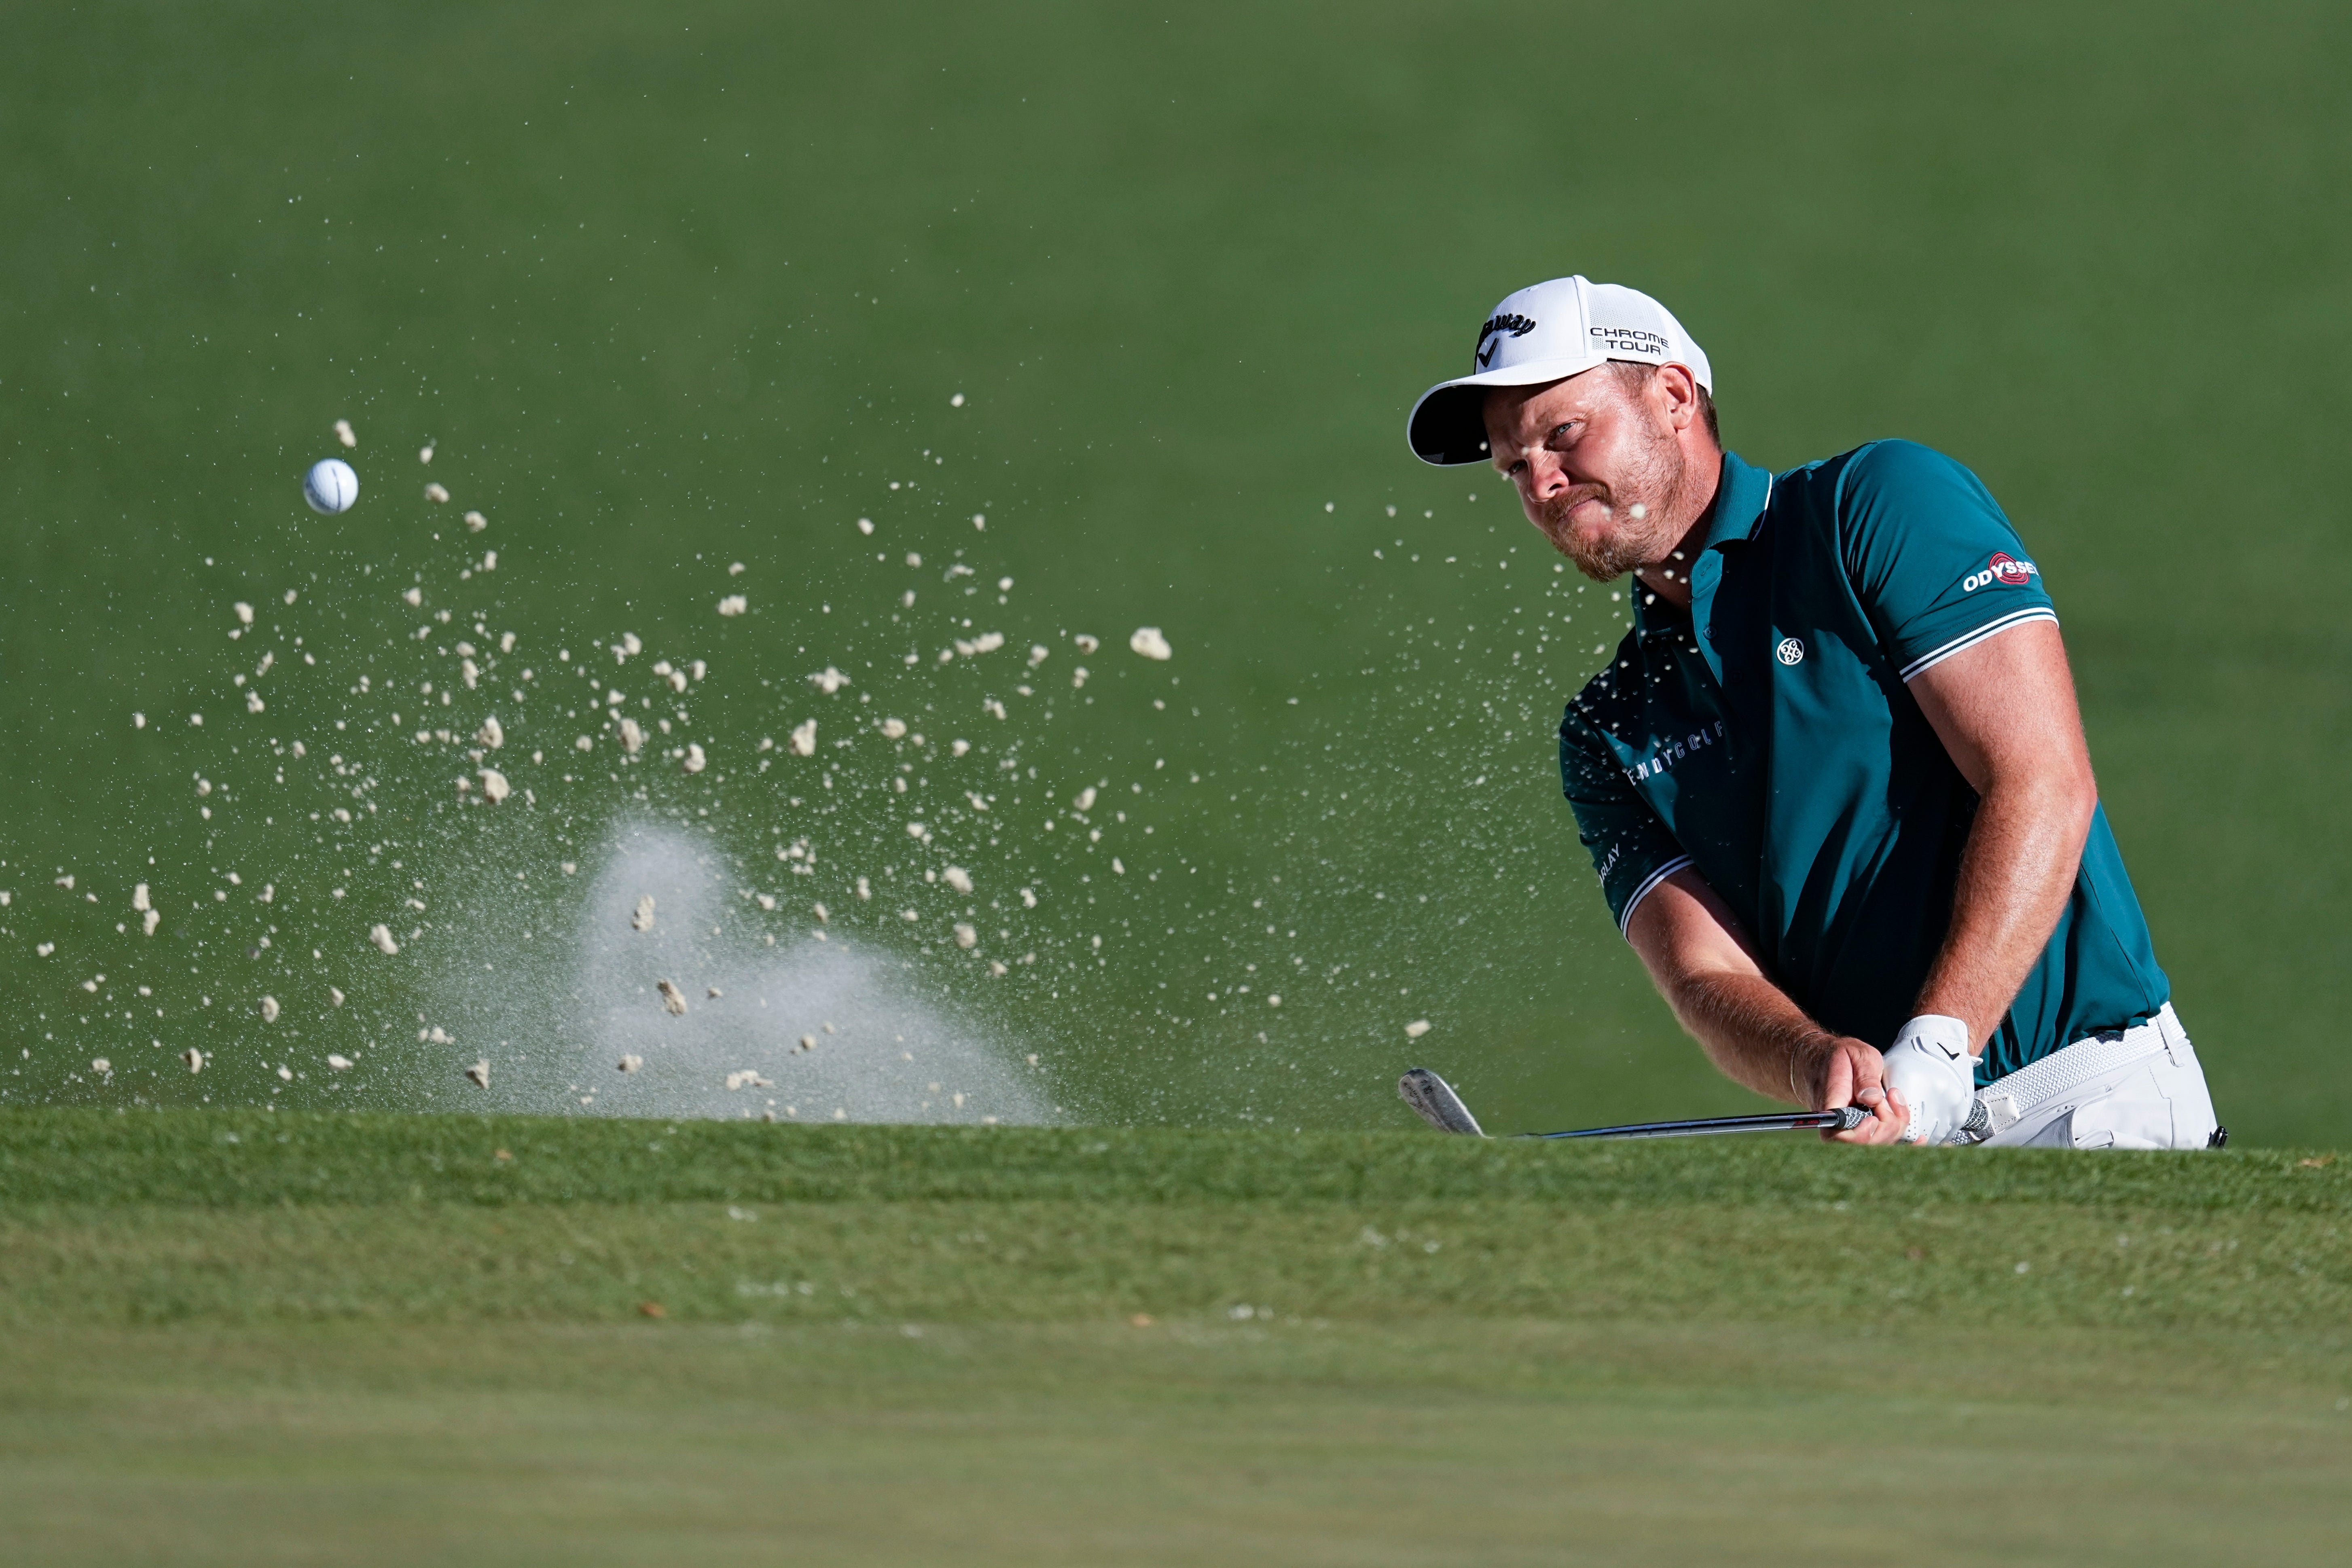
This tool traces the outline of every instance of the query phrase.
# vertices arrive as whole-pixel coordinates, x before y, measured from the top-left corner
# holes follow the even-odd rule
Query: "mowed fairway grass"
[[[0,1113],[0,1527],[10,1563],[2324,1563],[2352,1554],[2352,1161],[2273,1151],[2189,1156],[1862,1152],[1780,1139],[1571,1148],[1417,1135],[822,1127],[603,1121],[21,1110]]]

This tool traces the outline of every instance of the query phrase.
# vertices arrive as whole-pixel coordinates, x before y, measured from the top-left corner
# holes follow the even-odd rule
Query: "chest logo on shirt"
[[[1991,555],[1986,567],[1963,579],[1964,593],[1972,593],[1989,585],[2020,587],[2027,585],[2039,571],[2038,566],[2029,561],[2021,561],[2004,552],[1997,552]]]
[[[1783,638],[1777,646],[1774,655],[1782,666],[1793,667],[1801,662],[1805,656],[1805,648],[1801,640],[1794,637]]]
[[[1622,770],[1629,782],[1639,783],[1666,773],[1679,763],[1700,752],[1727,743],[1727,721],[1715,721],[1680,736],[1665,735],[1653,740],[1649,756]]]

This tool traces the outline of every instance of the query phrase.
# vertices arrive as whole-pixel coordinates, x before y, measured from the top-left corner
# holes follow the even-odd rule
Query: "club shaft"
[[[1522,1135],[1541,1140],[1584,1139],[1642,1139],[1696,1136],[1740,1132],[1817,1129],[1849,1130],[1868,1119],[1868,1112],[1858,1108],[1843,1108],[1826,1110],[1650,1122]]]

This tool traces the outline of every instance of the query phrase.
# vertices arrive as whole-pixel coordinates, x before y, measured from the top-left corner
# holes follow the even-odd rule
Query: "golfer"
[[[1559,732],[1563,785],[1612,912],[1668,1005],[1723,1072],[1755,1091],[1814,1110],[1860,1104],[1874,1114],[1842,1142],[1962,1142],[1973,1099],[1984,1100],[1993,1144],[2083,1148],[2203,1149],[2225,1137],[2096,793],[2059,625],[2039,566],[1984,485],[1961,464],[1919,445],[1888,439],[1774,475],[1720,447],[1708,360],[1669,311],[1643,293],[1576,277],[1538,284],[1505,298],[1478,331],[1473,374],[1432,387],[1409,417],[1411,447],[1431,464],[1489,463],[1514,484],[1528,521],[1596,583],[1633,574],[1633,625],[1609,662],[1568,705]]]

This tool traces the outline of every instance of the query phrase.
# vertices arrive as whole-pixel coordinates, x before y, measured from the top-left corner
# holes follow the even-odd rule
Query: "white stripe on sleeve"
[[[1663,865],[1643,881],[1629,899],[1618,922],[1621,936],[1626,934],[1632,916],[1643,900],[1671,874],[1693,864],[1693,858],[1685,854]]]
[[[1906,682],[1935,665],[2004,630],[2033,621],[2047,621],[2056,625],[2058,619],[2052,609],[2042,606],[2029,606],[1995,619],[1930,651],[1900,670],[1898,678]]]

